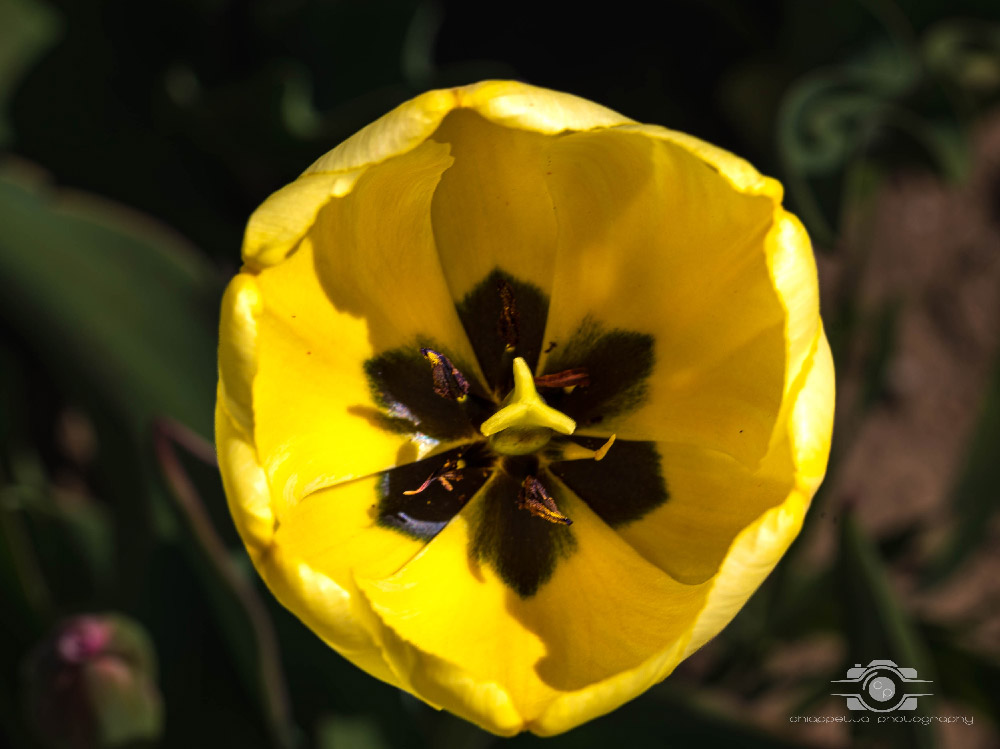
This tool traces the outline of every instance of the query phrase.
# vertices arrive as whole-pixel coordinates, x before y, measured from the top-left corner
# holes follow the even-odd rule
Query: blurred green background
[[[329,0],[0,0],[0,744],[15,747],[127,745],[178,747],[567,747],[1000,746],[1000,364],[1000,11],[995,0],[801,0],[665,2],[667,24],[615,3],[602,10],[412,0],[352,2]],[[227,513],[211,450],[217,312],[221,289],[238,266],[243,223],[260,201],[358,128],[421,90],[507,76],[585,96],[640,120],[684,130],[741,154],[786,184],[788,204],[807,222],[819,254],[824,316],[838,366],[838,413],[830,474],[793,549],[730,627],[662,684],[618,711],[555,739],[498,739],[369,678],[333,653],[274,601],[251,570]],[[829,682],[855,663],[890,658],[935,682],[917,715],[967,718],[951,724],[863,725],[800,720],[848,715]],[[84,687],[102,700],[101,720],[80,707]]]

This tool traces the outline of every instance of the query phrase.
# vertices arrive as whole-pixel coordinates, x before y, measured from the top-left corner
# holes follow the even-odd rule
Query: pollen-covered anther
[[[531,371],[524,359],[518,356],[513,363],[514,388],[505,400],[502,408],[481,424],[480,430],[483,435],[490,438],[490,445],[498,453],[508,455],[524,455],[533,453],[544,447],[555,433],[569,435],[575,431],[576,425],[574,420],[546,404],[535,388],[534,381]]]
[[[434,392],[441,397],[450,400],[461,402],[465,400],[469,391],[469,383],[458,369],[447,356],[429,348],[420,348],[421,353],[430,364],[432,368],[433,386]]]
[[[572,524],[572,520],[560,511],[554,499],[539,480],[533,476],[527,476],[522,483],[518,496],[518,507],[527,510],[533,515],[552,523],[567,525]]]

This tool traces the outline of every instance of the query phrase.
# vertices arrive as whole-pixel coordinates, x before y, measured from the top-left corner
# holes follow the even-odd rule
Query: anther
[[[587,387],[590,383],[589,374],[587,369],[583,368],[576,368],[550,374],[537,376],[533,379],[536,387],[544,388],[573,387]]]
[[[610,438],[599,448],[594,453],[593,457],[595,461],[600,461],[604,458],[611,447],[614,443],[616,438],[616,434],[612,434]]]
[[[567,525],[572,524],[572,520],[560,511],[554,499],[539,480],[532,476],[527,476],[524,480],[518,495],[518,507],[527,510],[533,515],[552,523]]]
[[[430,363],[432,368],[433,386],[434,392],[440,397],[460,402],[465,400],[469,391],[469,383],[447,356],[428,348],[420,348],[421,353]]]
[[[506,280],[500,279],[497,284],[501,302],[501,314],[498,324],[498,333],[508,352],[512,351],[516,348],[519,336],[518,325],[518,313],[512,288]]]
[[[458,482],[462,479],[461,471],[466,465],[464,460],[459,459],[457,460],[448,460],[436,471],[429,476],[417,489],[404,491],[403,494],[409,496],[415,495],[423,492],[435,481],[440,483],[446,491],[453,491],[452,481]]]
[[[549,446],[546,451],[546,457],[552,462],[560,462],[578,460],[591,460],[600,461],[605,458],[615,441],[617,435],[613,434],[598,449],[592,450],[575,442],[567,440],[562,440]]]

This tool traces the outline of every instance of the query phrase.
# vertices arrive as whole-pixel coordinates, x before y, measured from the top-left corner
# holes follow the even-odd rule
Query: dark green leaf
[[[161,227],[122,208],[82,194],[55,193],[33,180],[7,172],[0,180],[0,310],[36,348],[56,374],[72,379],[72,390],[79,390],[78,378],[101,390],[138,434],[157,416],[169,416],[205,435],[211,435],[215,380],[216,308],[220,285],[205,261]]]
[[[920,679],[935,679],[926,644],[898,600],[876,548],[861,525],[848,512],[842,520],[839,557],[839,568],[842,605],[846,618],[846,630],[849,660],[846,666],[864,666],[876,660],[892,660],[899,667],[916,669]],[[857,734],[873,741],[892,742],[929,749],[935,745],[934,734],[918,723],[882,724],[873,721],[867,724],[851,724]],[[908,715],[928,715],[935,696],[919,698],[917,711]],[[831,684],[831,692],[850,691],[851,684]],[[941,694],[934,684],[921,684],[928,692]]]
[[[55,14],[48,6],[33,0],[5,0],[0,6],[0,144],[4,144],[11,138],[10,127],[6,120],[7,99],[22,75],[43,50],[54,42],[60,25]]]

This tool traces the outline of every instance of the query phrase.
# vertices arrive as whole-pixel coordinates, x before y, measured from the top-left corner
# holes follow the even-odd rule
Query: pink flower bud
[[[129,741],[158,738],[162,728],[162,701],[156,683],[155,655],[149,637],[137,623],[114,614],[96,615],[87,614],[66,620],[27,656],[23,675],[26,715],[39,737],[48,746],[71,749],[114,746]]]

